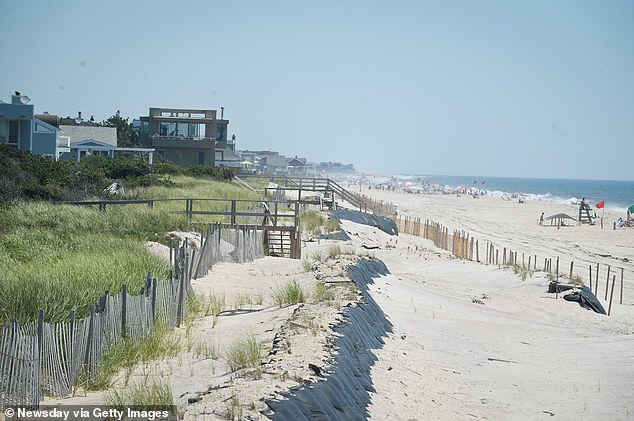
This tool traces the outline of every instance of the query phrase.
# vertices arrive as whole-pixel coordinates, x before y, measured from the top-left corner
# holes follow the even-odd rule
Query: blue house
[[[34,154],[47,156],[53,159],[57,160],[63,152],[66,152],[66,145],[60,144],[60,129],[34,116],[34,105],[28,104],[29,98],[17,91],[11,97],[11,103],[5,103],[0,100],[0,144],[5,144],[12,145],[23,151],[28,151]]]

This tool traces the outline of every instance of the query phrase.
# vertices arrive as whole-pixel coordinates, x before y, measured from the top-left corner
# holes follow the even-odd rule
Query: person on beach
[[[587,203],[585,198],[582,198],[581,205],[581,209],[589,209],[589,207],[588,203]]]
[[[544,212],[542,212],[540,217],[539,220],[539,225],[543,225],[544,216]]]

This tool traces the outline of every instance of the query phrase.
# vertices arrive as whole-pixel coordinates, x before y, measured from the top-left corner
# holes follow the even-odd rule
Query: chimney
[[[225,119],[224,118],[224,107],[221,107],[221,120]]]

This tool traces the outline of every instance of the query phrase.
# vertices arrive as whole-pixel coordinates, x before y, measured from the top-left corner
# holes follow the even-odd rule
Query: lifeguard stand
[[[578,222],[582,224],[586,223],[590,224],[594,224],[593,217],[590,213],[591,209],[586,203],[585,207],[583,203],[579,205],[579,211]]]

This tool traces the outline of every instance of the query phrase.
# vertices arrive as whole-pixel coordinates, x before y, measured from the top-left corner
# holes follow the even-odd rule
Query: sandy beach
[[[485,420],[583,419],[628,420],[634,415],[634,229],[612,229],[611,221],[619,217],[606,212],[603,229],[598,225],[538,226],[538,215],[564,212],[575,216],[575,209],[565,205],[531,202],[520,204],[489,197],[423,195],[369,189],[372,197],[397,204],[400,215],[431,219],[453,229],[465,230],[480,241],[538,256],[538,272],[524,281],[509,268],[458,259],[446,251],[436,248],[430,240],[406,234],[391,236],[376,228],[347,221],[341,222],[351,241],[317,240],[306,235],[302,248],[303,260],[268,257],[244,264],[217,264],[205,277],[192,281],[195,292],[223,298],[223,311],[216,317],[207,315],[178,330],[182,341],[188,344],[178,356],[146,364],[120,376],[115,383],[122,390],[136,383],[160,382],[169,384],[184,420],[265,419],[266,399],[282,399],[286,390],[301,383],[324,381],[314,367],[327,371],[335,353],[333,327],[342,321],[341,307],[352,306],[361,298],[345,273],[345,266],[370,257],[382,260],[391,273],[377,278],[369,291],[393,327],[382,348],[373,351],[378,359],[370,371],[373,389],[367,410],[370,419],[427,420]],[[560,257],[564,274],[573,260],[582,280],[587,280],[588,264],[600,264],[599,298],[607,311],[608,306],[603,298],[607,265],[624,274],[623,305],[616,290],[611,316],[600,315],[547,292],[549,277],[539,270],[544,257]],[[232,346],[246,337],[255,337],[262,345],[262,365],[258,368],[232,369],[226,358]],[[274,302],[275,291],[288,282],[297,282],[306,293],[305,303],[280,306]],[[62,400],[69,405],[101,401],[103,393]],[[317,282],[327,283],[328,297],[318,296]]]
[[[379,360],[372,374],[377,390],[371,408],[372,419],[431,419],[631,419],[634,399],[634,266],[634,229],[612,229],[611,222],[622,215],[606,213],[603,230],[599,225],[571,225],[559,228],[538,225],[539,215],[563,212],[575,217],[576,209],[571,206],[537,202],[517,203],[490,197],[431,196],[372,190],[370,194],[378,199],[398,203],[399,214],[432,219],[452,229],[463,229],[479,240],[538,256],[558,257],[567,264],[573,259],[587,281],[588,264],[601,264],[599,296],[606,307],[603,297],[607,265],[624,268],[624,305],[613,304],[611,317],[591,312],[546,292],[549,281],[544,273],[536,272],[533,278],[523,281],[509,269],[453,259],[446,252],[436,252],[430,242],[406,235],[399,236],[399,250],[408,249],[397,254],[394,250],[376,252],[393,273],[378,282],[373,290],[375,297],[396,328],[393,337],[378,354]],[[562,273],[569,267],[562,265]]]

